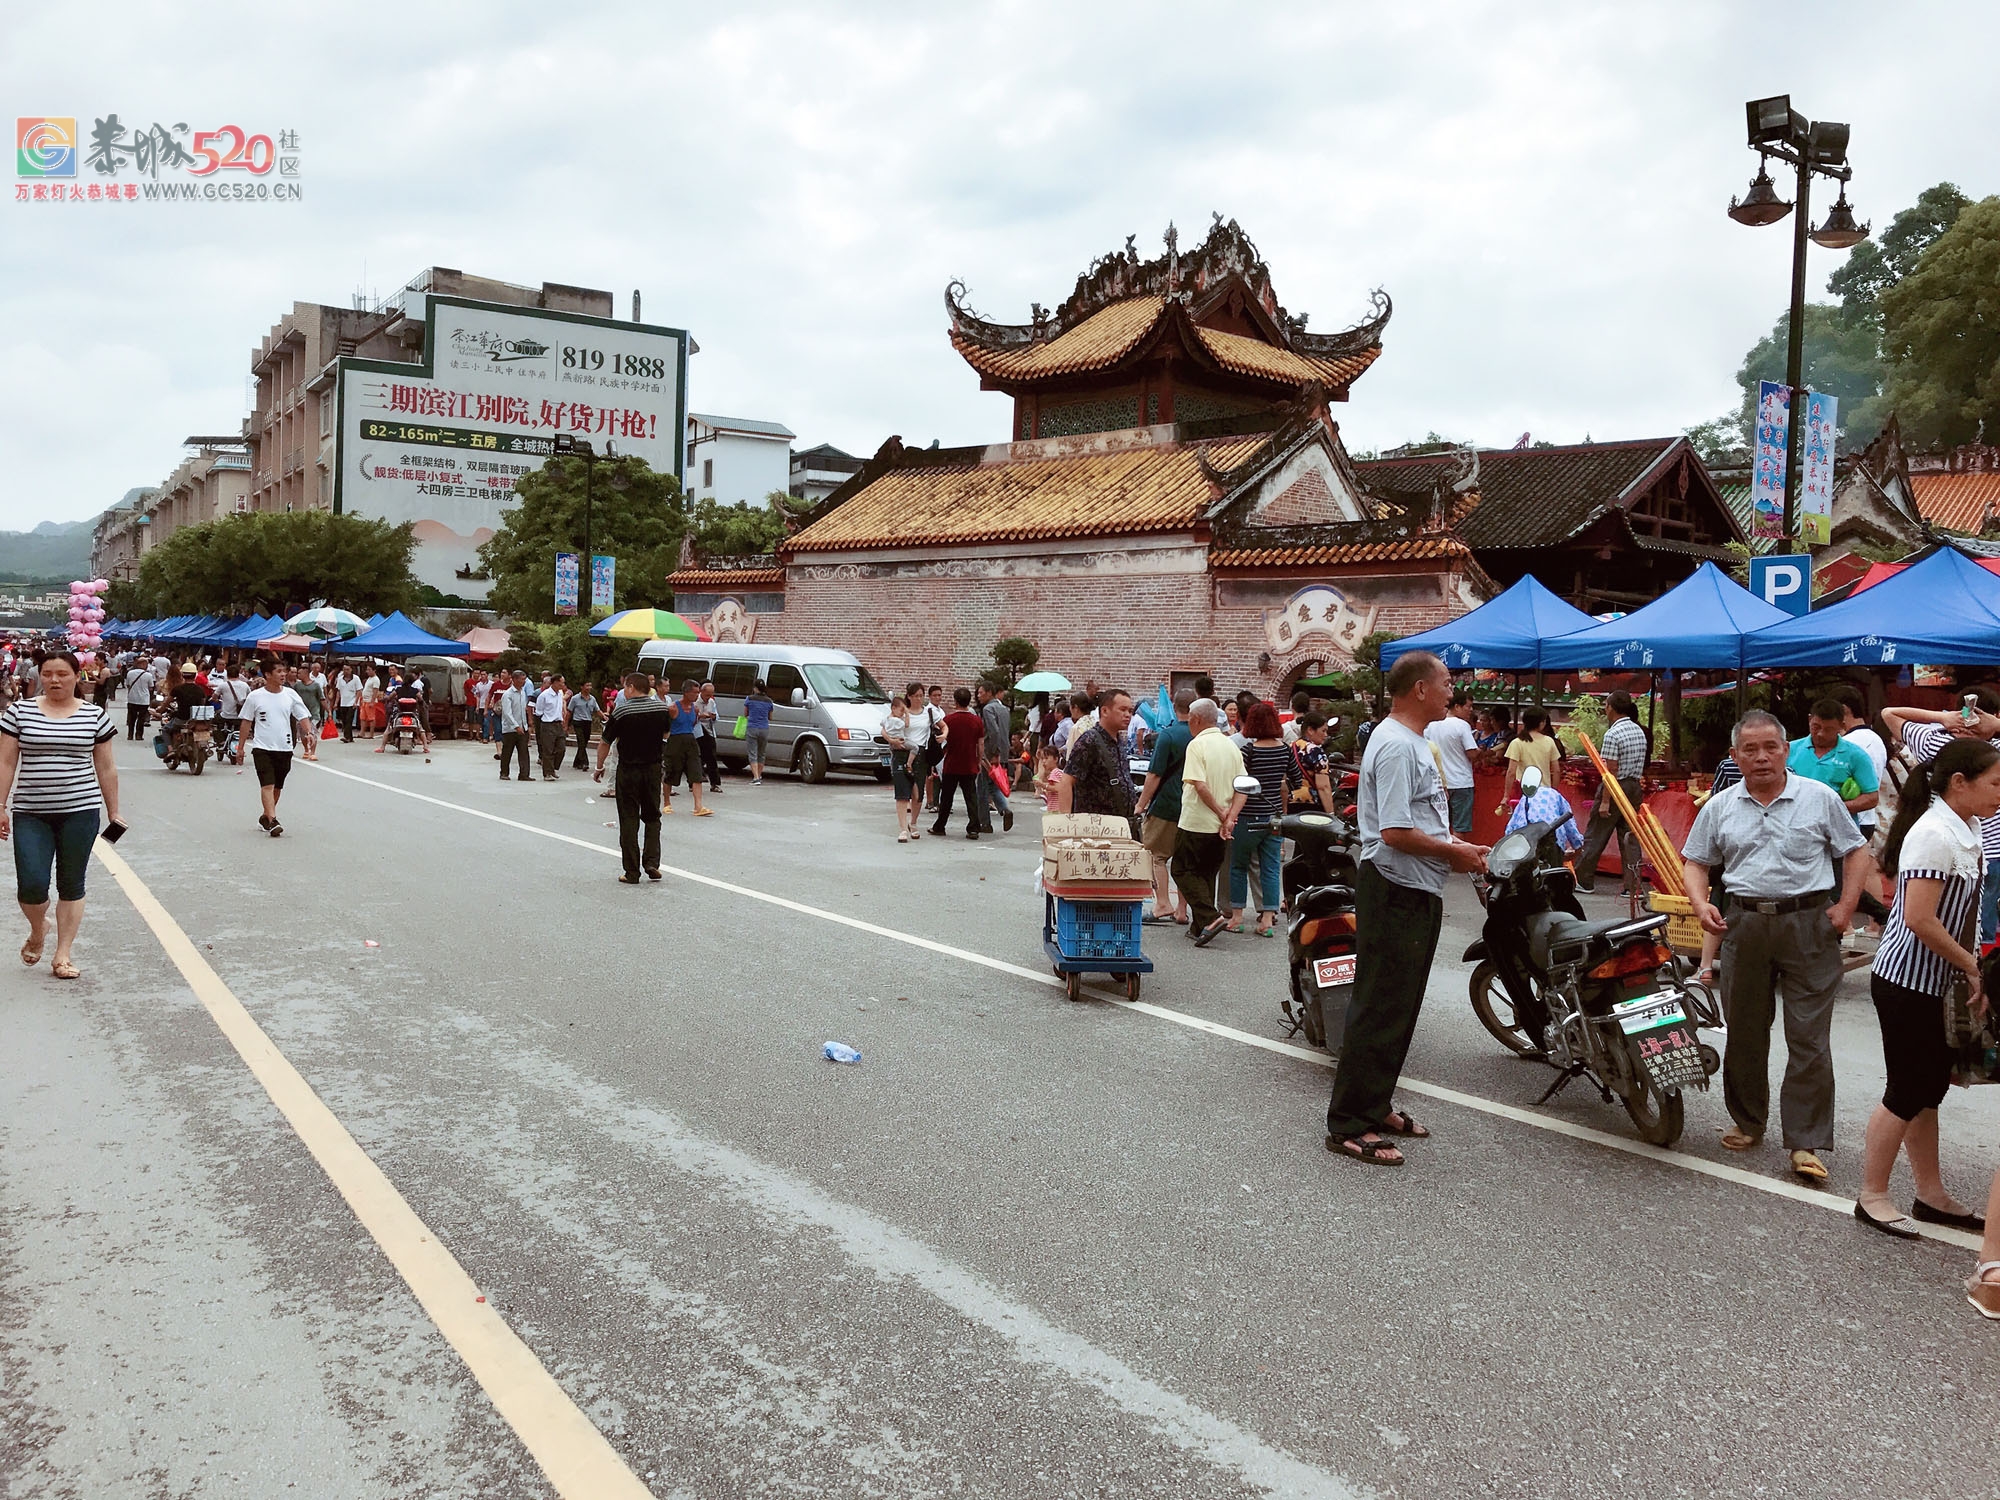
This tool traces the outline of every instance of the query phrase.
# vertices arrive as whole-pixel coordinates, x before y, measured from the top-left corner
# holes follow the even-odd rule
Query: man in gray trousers
[[[1781,985],[1788,1058],[1780,1099],[1784,1141],[1794,1173],[1815,1187],[1829,1177],[1820,1155],[1833,1140],[1835,1078],[1830,1043],[1831,1012],[1843,970],[1840,946],[1872,864],[1855,821],[1836,791],[1788,771],[1786,731],[1773,714],[1753,710],[1735,725],[1731,749],[1744,780],[1711,797],[1699,813],[1684,845],[1684,876],[1693,911],[1707,931],[1722,935],[1722,1000],[1728,1031],[1723,1073],[1725,1101],[1735,1125],[1721,1137],[1727,1150],[1748,1151],[1759,1143],[1768,1123],[1770,1037]],[[1728,909],[1726,915],[1709,901],[1711,865],[1726,871]]]

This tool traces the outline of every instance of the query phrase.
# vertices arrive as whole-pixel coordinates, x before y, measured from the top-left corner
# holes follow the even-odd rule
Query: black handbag
[[[2000,1082],[2000,1010],[1996,1010],[1994,985],[2000,981],[2000,948],[1981,959],[1981,987],[1987,1003],[1983,1015],[1975,1015],[1970,1004],[1970,983],[1962,972],[1953,969],[1943,1000],[1946,1043],[1953,1056],[1951,1083],[1962,1087]],[[1966,949],[1976,952],[1977,915],[1969,910],[1964,932],[1953,934]]]

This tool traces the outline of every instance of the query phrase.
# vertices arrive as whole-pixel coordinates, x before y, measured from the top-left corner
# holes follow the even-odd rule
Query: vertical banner
[[[591,607],[593,611],[612,609],[615,589],[615,557],[607,555],[593,555],[591,562]]]
[[[1799,509],[1800,541],[1808,546],[1831,544],[1831,511],[1834,483],[1834,462],[1837,438],[1837,397],[1809,390],[1806,400]]]
[[[579,554],[559,551],[556,555],[555,582],[555,613],[559,616],[575,616],[578,611],[579,579]]]
[[[1790,388],[1778,382],[1761,381],[1756,414],[1752,498],[1754,516],[1753,535],[1760,538],[1784,538],[1783,513],[1791,396]]]

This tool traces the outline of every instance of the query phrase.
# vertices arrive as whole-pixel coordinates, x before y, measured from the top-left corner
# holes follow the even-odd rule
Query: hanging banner
[[[1801,480],[1798,509],[1801,542],[1811,547],[1831,544],[1831,515],[1837,430],[1837,397],[1809,390],[1806,399]]]
[[[556,614],[560,616],[575,616],[578,611],[579,581],[579,554],[560,551],[556,556],[554,601]]]
[[[1777,382],[1761,381],[1756,416],[1752,485],[1753,535],[1759,538],[1781,539],[1784,535],[1783,519],[1791,388]]]
[[[591,573],[591,607],[593,611],[612,609],[615,585],[615,557],[607,555],[593,555]]]

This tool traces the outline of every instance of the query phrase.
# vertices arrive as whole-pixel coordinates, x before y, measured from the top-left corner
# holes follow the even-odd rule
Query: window
[[[888,696],[863,666],[858,665],[810,664],[803,669],[817,696],[824,702],[888,702]]]
[[[708,680],[709,664],[705,658],[668,658],[658,669],[663,693],[669,690],[676,696],[681,692],[683,683],[691,678],[697,682]]]
[[[757,679],[757,669],[754,663],[744,662],[716,662],[711,675],[718,696],[741,698],[747,696]]]
[[[330,390],[320,394],[319,402],[319,430],[322,437],[331,436],[333,428],[334,393]]]
[[[796,667],[783,663],[774,663],[767,668],[765,678],[768,696],[779,706],[790,706],[794,689],[804,688],[806,684]]]
[[[321,466],[318,475],[319,501],[322,508],[331,508],[332,494],[332,477],[330,471]]]
[[[707,489],[713,488],[714,481],[713,477],[714,459],[703,459],[702,464],[702,488]]]

